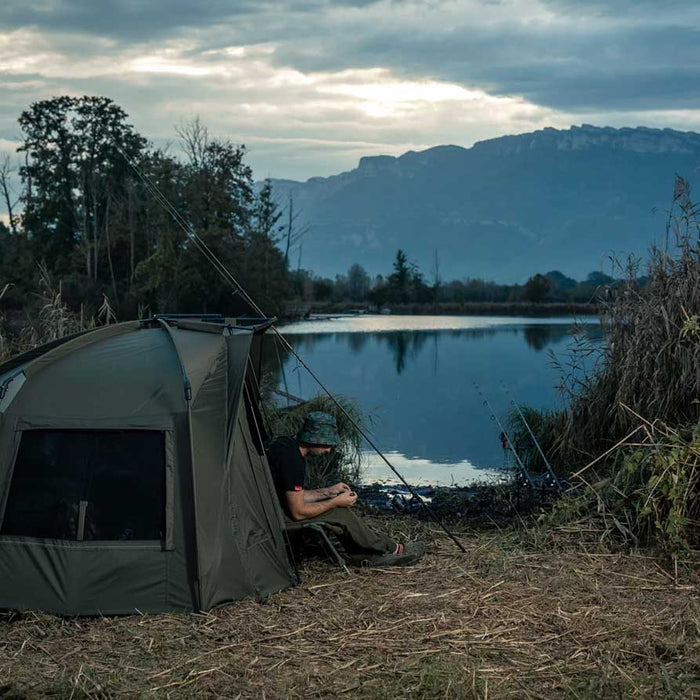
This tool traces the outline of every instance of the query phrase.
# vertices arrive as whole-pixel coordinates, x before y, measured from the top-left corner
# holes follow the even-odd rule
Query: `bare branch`
[[[13,189],[10,183],[11,176],[16,170],[12,164],[11,159],[9,154],[5,154],[0,161],[0,188],[5,201],[5,205],[8,213],[10,228],[13,234],[17,234],[17,218],[14,213],[13,209],[17,205],[19,198],[12,200]]]
[[[206,150],[209,143],[209,135],[207,127],[202,124],[199,116],[188,122],[180,122],[175,128],[176,133],[182,141],[182,147],[189,160],[191,165],[199,168],[204,160]]]

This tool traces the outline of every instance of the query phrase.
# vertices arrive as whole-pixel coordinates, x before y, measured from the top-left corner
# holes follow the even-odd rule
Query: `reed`
[[[570,478],[575,499],[562,502],[552,517],[592,513],[605,520],[604,534],[619,536],[631,543],[654,541],[674,552],[692,547],[698,540],[697,522],[700,515],[700,435],[698,431],[700,384],[700,208],[691,201],[687,180],[677,178],[664,246],[653,248],[642,278],[638,261],[630,260],[618,265],[625,278],[625,283],[611,290],[604,302],[602,319],[607,339],[595,370],[587,375],[580,374],[581,356],[593,350],[584,343],[574,351],[562,387],[570,399],[566,410],[537,416],[530,412],[535,432],[552,458]],[[536,463],[534,448],[521,444]]]
[[[64,299],[61,281],[55,280],[44,262],[37,264],[38,275],[36,289],[23,309],[21,321],[10,322],[4,312],[0,312],[0,363],[15,355],[25,352],[45,343],[100,325],[106,325],[118,321],[107,296],[103,294],[103,301],[96,318],[81,305],[78,311],[70,310]],[[10,287],[7,283],[0,292],[0,302]]]

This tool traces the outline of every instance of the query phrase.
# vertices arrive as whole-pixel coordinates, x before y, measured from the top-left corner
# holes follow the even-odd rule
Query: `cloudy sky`
[[[16,117],[32,102],[60,94],[109,96],[123,107],[140,133],[160,144],[174,137],[176,124],[199,115],[212,134],[246,144],[255,175],[301,179],[351,169],[361,155],[404,152],[446,143],[468,146],[478,140],[550,126],[563,127],[583,123],[618,126],[643,125],[700,131],[700,2],[693,0],[229,0],[1,0],[0,15],[0,148],[10,149],[20,136]]]

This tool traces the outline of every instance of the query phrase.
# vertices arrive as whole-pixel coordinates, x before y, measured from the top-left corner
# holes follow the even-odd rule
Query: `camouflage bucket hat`
[[[337,427],[335,418],[330,414],[319,411],[308,413],[302,428],[297,436],[298,441],[312,445],[334,446],[338,445],[339,440]]]

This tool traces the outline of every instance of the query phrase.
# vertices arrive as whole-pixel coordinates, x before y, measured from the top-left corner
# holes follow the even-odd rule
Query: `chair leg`
[[[323,526],[315,523],[308,523],[303,526],[304,528],[311,529],[318,533],[321,537],[326,547],[328,552],[330,552],[335,559],[338,565],[348,574],[351,574],[347,566],[328,536]]]

